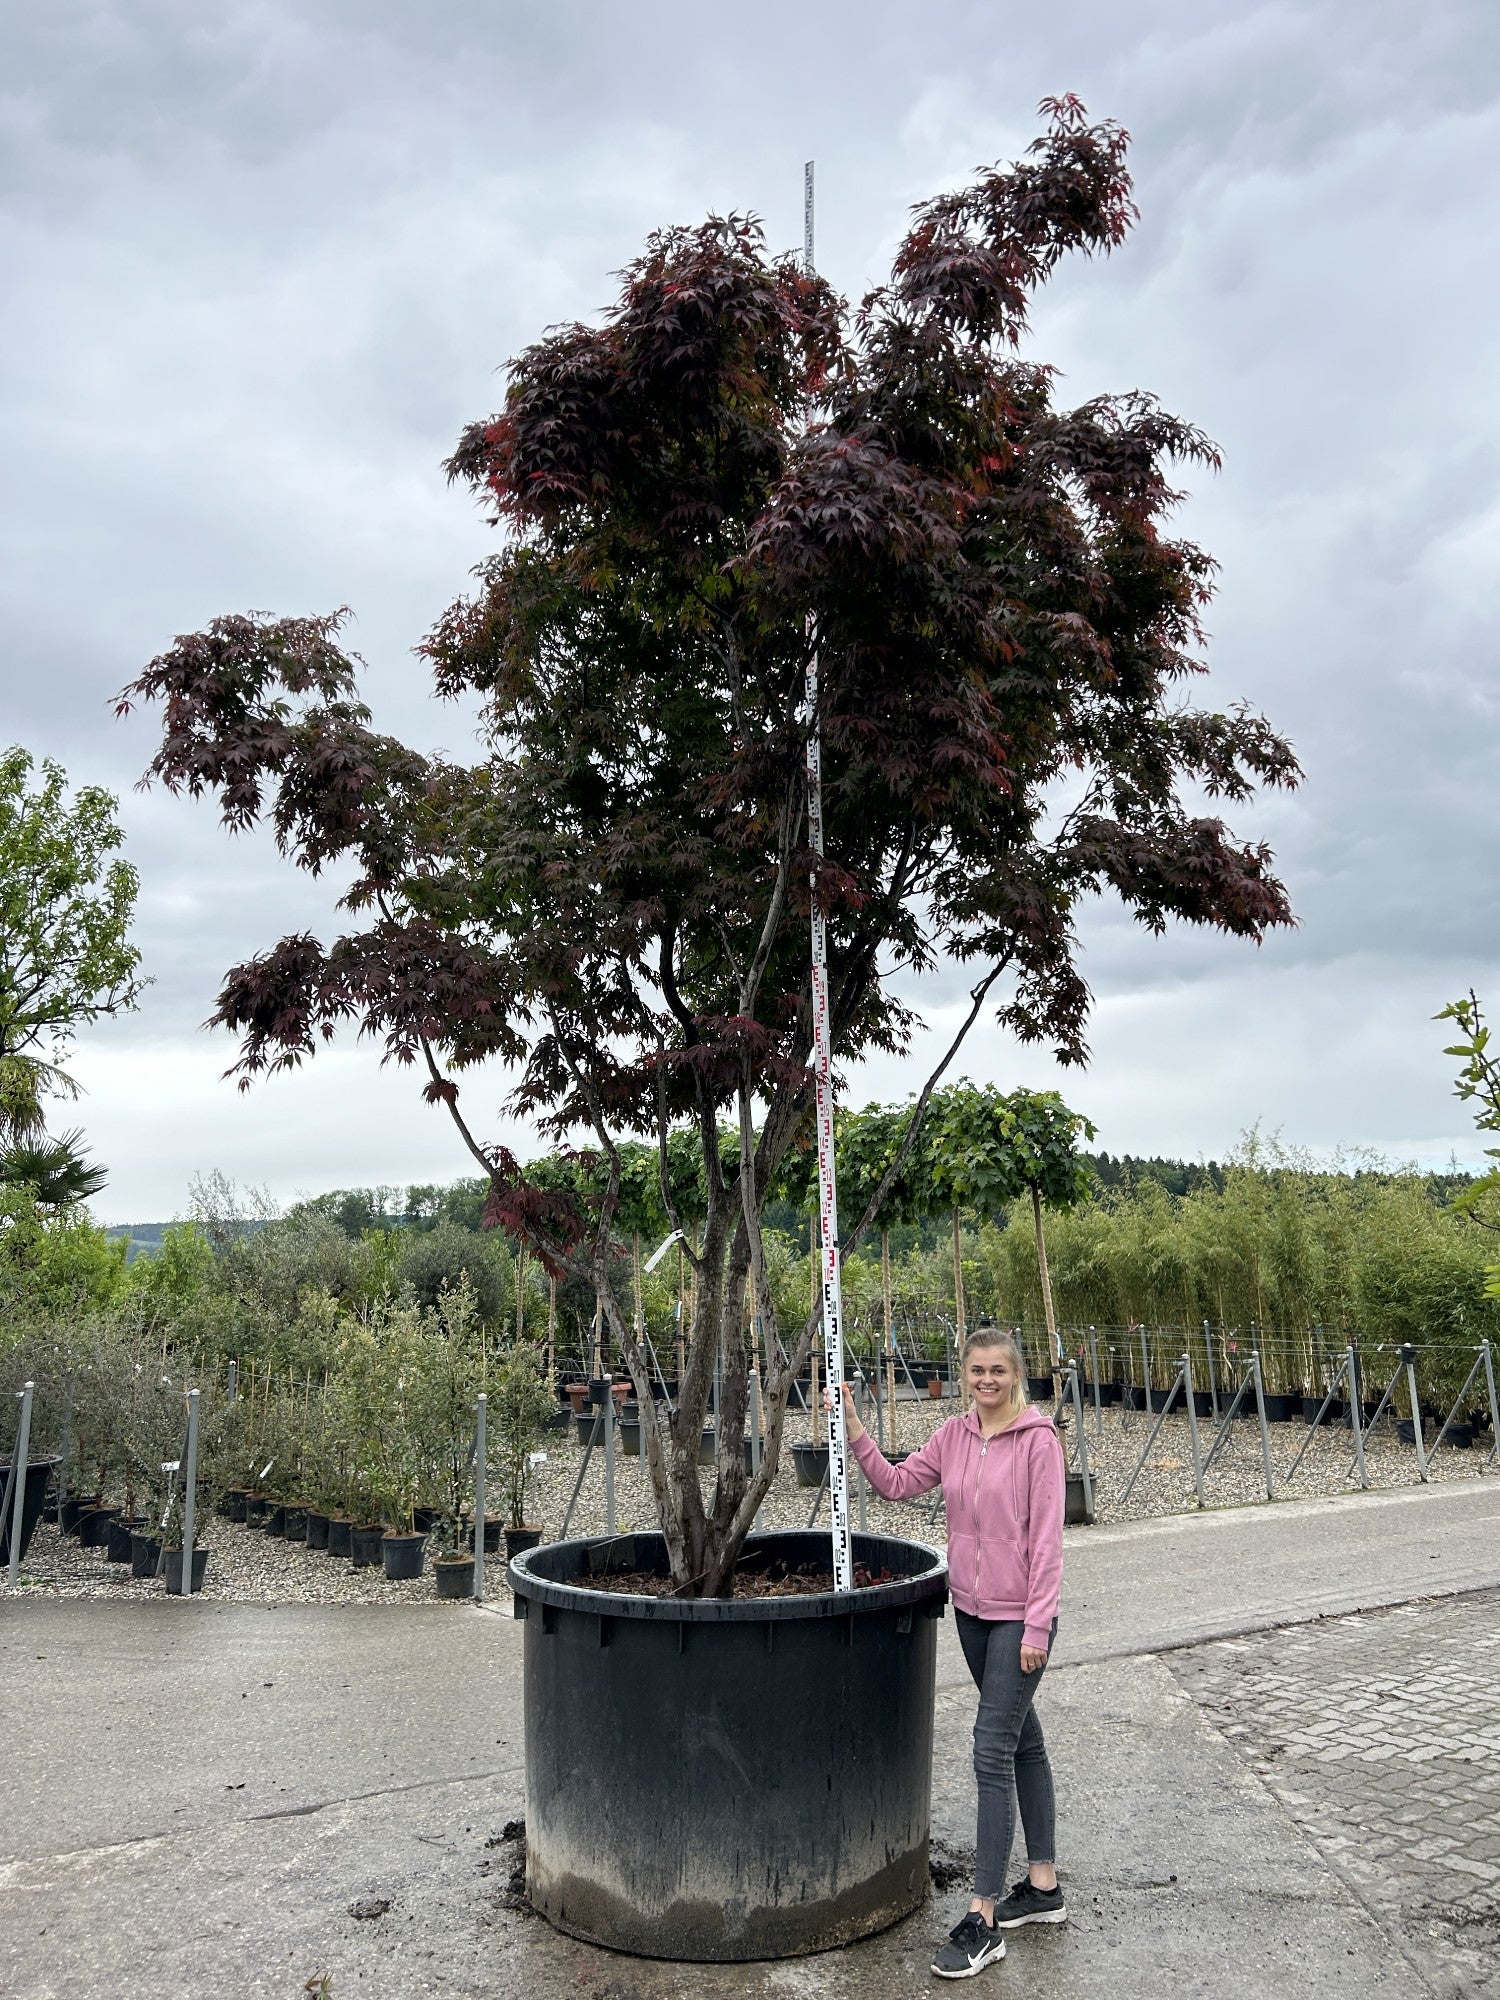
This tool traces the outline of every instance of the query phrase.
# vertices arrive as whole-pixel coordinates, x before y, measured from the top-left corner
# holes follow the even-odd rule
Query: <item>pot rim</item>
[[[676,1624],[764,1623],[849,1617],[897,1609],[935,1600],[939,1609],[948,1599],[948,1569],[945,1557],[930,1545],[903,1537],[855,1533],[852,1538],[857,1560],[861,1549],[877,1558],[882,1545],[918,1549],[929,1561],[920,1571],[891,1582],[846,1593],[831,1591],[782,1598],[666,1599],[559,1583],[533,1570],[533,1563],[565,1551],[585,1551],[629,1543],[662,1546],[659,1530],[546,1544],[511,1558],[506,1573],[521,1618],[525,1601],[581,1613]],[[796,1540],[807,1545],[809,1553],[829,1549],[828,1530],[774,1530],[747,1538],[745,1554],[764,1542]]]

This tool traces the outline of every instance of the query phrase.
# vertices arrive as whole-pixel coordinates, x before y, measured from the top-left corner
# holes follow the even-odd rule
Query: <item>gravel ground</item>
[[[210,1552],[203,1596],[218,1600],[290,1602],[419,1602],[436,1598],[431,1572],[412,1582],[390,1583],[379,1570],[354,1570],[349,1563],[242,1526],[211,1519],[205,1529]],[[1189,1511],[1195,1508],[1188,1423],[1184,1416],[1168,1417],[1126,1502],[1121,1499],[1155,1418],[1106,1410],[1101,1436],[1090,1413],[1086,1437],[1100,1523]],[[28,1592],[66,1597],[162,1595],[164,1583],[131,1579],[129,1565],[113,1564],[45,1524],[39,1526],[20,1575]],[[1286,1483],[1293,1458],[1309,1436],[1303,1425],[1269,1427],[1277,1496],[1308,1497],[1356,1489],[1348,1431],[1323,1429],[1312,1437],[1293,1484]],[[1265,1498],[1258,1425],[1237,1423],[1205,1483],[1205,1501],[1211,1507],[1250,1504]],[[546,1459],[534,1472],[528,1510],[553,1538],[560,1531],[583,1455],[573,1436],[556,1433],[547,1440]],[[895,1506],[867,1493],[863,1504],[868,1528],[941,1543],[942,1522],[931,1497]],[[1365,1443],[1369,1485],[1386,1488],[1418,1484],[1414,1449],[1400,1444],[1388,1419]],[[654,1511],[641,1464],[621,1454],[616,1464],[616,1526],[621,1531],[652,1526]],[[765,1527],[806,1527],[815,1495],[797,1486],[789,1462],[779,1474],[760,1516]],[[1491,1438],[1484,1432],[1471,1451],[1444,1447],[1429,1469],[1433,1482],[1500,1476],[1500,1465],[1486,1461]],[[596,1448],[574,1511],[570,1533],[601,1534],[606,1526],[603,1453]],[[914,1449],[953,1411],[953,1403],[899,1402],[898,1444]],[[486,1588],[491,1596],[504,1595],[504,1559],[493,1555],[486,1563]],[[791,1440],[809,1436],[807,1416],[795,1412],[787,1426]],[[1199,1431],[1205,1455],[1214,1432],[1206,1420]],[[1070,1432],[1069,1467],[1077,1466]],[[828,1519],[825,1496],[818,1520]]]

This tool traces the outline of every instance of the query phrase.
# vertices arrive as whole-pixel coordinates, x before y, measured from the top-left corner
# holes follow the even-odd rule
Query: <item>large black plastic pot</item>
[[[407,1534],[387,1533],[382,1538],[380,1546],[385,1576],[390,1580],[414,1580],[423,1574],[425,1557],[426,1535],[417,1533]]]
[[[812,1488],[821,1486],[828,1473],[829,1447],[825,1444],[796,1440],[791,1447],[796,1483],[802,1487]]]
[[[182,1595],[183,1550],[179,1547],[166,1549],[162,1553],[163,1566],[168,1594]],[[199,1545],[193,1549],[191,1573],[191,1591],[194,1595],[202,1589],[209,1552],[207,1546]]]
[[[884,1928],[919,1906],[927,1891],[936,1624],[947,1598],[946,1564],[932,1548],[890,1537],[855,1535],[855,1559],[895,1580],[848,1594],[690,1601],[595,1591],[572,1582],[590,1569],[667,1568],[660,1535],[549,1544],[515,1558],[508,1570],[517,1616],[527,1619],[524,1652],[528,1899],[563,1932],[609,1947],[653,1957],[714,1963],[780,1957],[836,1947]],[[751,1538],[747,1557],[828,1562],[827,1532],[784,1532]]]
[[[48,1485],[53,1472],[60,1461],[56,1457],[28,1460],[22,1506],[20,1545],[17,1559],[24,1559],[36,1527],[41,1518]],[[8,1563],[12,1511],[8,1507],[0,1524],[0,1565]],[[11,1469],[9,1460],[0,1460],[0,1497],[4,1496]],[[11,1504],[13,1508],[14,1496],[12,1491]]]

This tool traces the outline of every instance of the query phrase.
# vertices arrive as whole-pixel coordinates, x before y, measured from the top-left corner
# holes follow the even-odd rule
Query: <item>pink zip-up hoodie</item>
[[[942,1485],[945,1498],[951,1595],[957,1608],[989,1621],[1024,1619],[1023,1644],[1046,1651],[1060,1598],[1065,1479],[1062,1445],[1052,1420],[1030,1404],[1004,1430],[985,1440],[976,1410],[948,1418],[920,1450],[898,1465],[887,1460],[867,1431],[853,1444],[858,1463],[875,1491],[888,1500],[904,1500]]]

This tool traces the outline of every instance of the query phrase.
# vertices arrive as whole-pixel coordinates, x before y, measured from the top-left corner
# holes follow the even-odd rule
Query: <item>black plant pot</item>
[[[163,1553],[163,1564],[167,1594],[182,1595],[182,1548],[167,1548]],[[206,1546],[199,1545],[194,1548],[192,1556],[191,1593],[196,1595],[202,1588],[209,1551]]]
[[[330,1517],[328,1523],[326,1549],[331,1556],[348,1559],[352,1557],[352,1521],[346,1517]]]
[[[246,1502],[244,1519],[248,1526],[256,1527],[263,1526],[271,1504],[270,1495],[250,1493],[246,1497]]]
[[[1455,1421],[1449,1424],[1444,1436],[1444,1441],[1458,1449],[1472,1449],[1474,1442],[1474,1428],[1471,1423]]]
[[[711,1467],[715,1465],[717,1448],[715,1432],[711,1426],[704,1426],[700,1438],[698,1460],[700,1466]]]
[[[220,1511],[224,1518],[232,1522],[241,1523],[245,1522],[248,1494],[247,1489],[232,1488],[225,1491]]]
[[[503,1522],[501,1516],[486,1514],[483,1536],[483,1546],[485,1554],[494,1554],[500,1551],[502,1543]],[[474,1548],[474,1529],[472,1520],[466,1520],[464,1526],[464,1547]]]
[[[474,1589],[475,1559],[471,1556],[434,1559],[433,1572],[436,1594],[439,1599],[455,1600],[472,1598]]]
[[[305,1507],[288,1505],[283,1511],[282,1534],[288,1542],[305,1542],[307,1538],[308,1513]]]
[[[632,1418],[622,1417],[618,1430],[618,1441],[621,1449],[625,1456],[639,1458],[641,1454],[641,1425],[639,1415]]]
[[[159,1539],[154,1533],[137,1531],[131,1535],[131,1575],[136,1578],[153,1578],[157,1571],[160,1549]]]
[[[86,1548],[107,1549],[110,1525],[123,1511],[118,1505],[111,1504],[93,1507],[79,1517],[79,1544]]]
[[[828,1472],[829,1449],[828,1445],[798,1440],[791,1445],[793,1462],[797,1484],[802,1487],[812,1488],[821,1487]]]
[[[1195,1389],[1193,1393],[1193,1406],[1196,1417],[1200,1419],[1212,1419],[1214,1415],[1214,1406],[1213,1397],[1210,1391]]]
[[[1135,1411],[1144,1411],[1147,1407],[1147,1391],[1142,1386],[1128,1383],[1122,1386],[1122,1400],[1124,1408]]]
[[[374,1567],[381,1562],[381,1546],[384,1530],[380,1525],[353,1526],[350,1537],[350,1551],[353,1567],[358,1568]]]
[[[1044,1374],[1029,1374],[1027,1380],[1027,1390],[1029,1401],[1037,1403],[1053,1400],[1055,1393],[1055,1376],[1051,1372]]]
[[[125,1563],[131,1560],[133,1535],[145,1526],[144,1517],[126,1518],[122,1515],[109,1522],[106,1541],[107,1560],[114,1563]]]
[[[413,1508],[414,1529],[424,1535],[431,1532],[442,1515],[442,1508],[430,1505],[421,1505]]]
[[[91,1495],[72,1495],[62,1502],[60,1508],[60,1526],[64,1534],[76,1535],[79,1530],[79,1524],[83,1514],[101,1503],[103,1494],[96,1493]]]
[[[306,1542],[309,1549],[317,1551],[326,1551],[328,1547],[330,1522],[328,1515],[314,1510],[309,1510],[306,1517]]]
[[[21,1531],[18,1559],[24,1559],[37,1525],[41,1518],[51,1475],[60,1461],[55,1458],[41,1458],[28,1461],[22,1502]],[[12,1513],[8,1509],[0,1526],[0,1565],[8,1564]],[[10,1460],[0,1460],[0,1498],[4,1495],[6,1482],[10,1471]]]
[[[1086,1505],[1083,1479],[1081,1474],[1067,1473],[1065,1477],[1065,1508],[1064,1517],[1065,1525],[1077,1525],[1092,1524],[1094,1517],[1093,1511]]]
[[[507,1562],[528,1550],[536,1547],[541,1543],[543,1531],[541,1527],[523,1526],[517,1527],[506,1527],[503,1532]]]
[[[1100,1406],[1117,1406],[1121,1401],[1124,1384],[1114,1381],[1103,1381],[1098,1384]]]
[[[1263,1397],[1267,1422],[1301,1422],[1302,1400],[1299,1393],[1265,1392]],[[1241,1406],[1252,1418],[1255,1414],[1254,1395],[1247,1395]]]
[[[424,1572],[426,1536],[420,1533],[402,1534],[387,1533],[381,1538],[380,1549],[385,1574],[388,1580],[400,1581],[418,1579]]]
[[[1398,1442],[1403,1444],[1414,1445],[1416,1440],[1414,1422],[1409,1418],[1397,1418],[1396,1423]]]
[[[543,1428],[548,1431],[558,1431],[565,1432],[570,1428],[572,1421],[572,1413],[570,1407],[563,1407],[545,1420]]]
[[[693,1962],[739,1962],[831,1949],[885,1928],[922,1904],[929,1890],[928,1838],[937,1619],[947,1596],[946,1567],[931,1549],[890,1537],[855,1535],[855,1560],[892,1580],[846,1595],[690,1600],[594,1592],[571,1582],[587,1568],[666,1570],[662,1537],[636,1534],[602,1545],[568,1541],[518,1556],[508,1571],[524,1633],[528,1900],[560,1930],[615,1950]],[[754,1536],[746,1545],[749,1558],[827,1562],[827,1531]],[[806,1713],[810,1691],[817,1699],[817,1728],[788,1729],[787,1716]]]
[[[272,1502],[268,1506],[263,1519],[264,1532],[269,1536],[278,1537],[283,1536],[286,1511],[285,1504]]]

